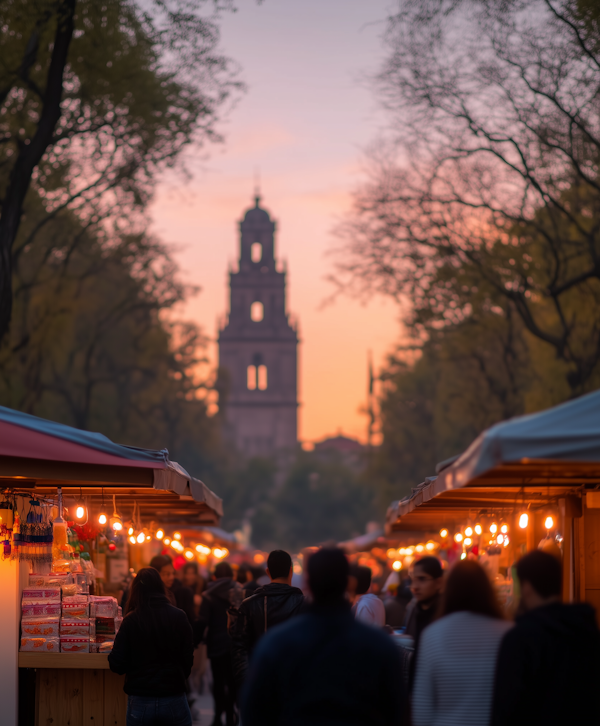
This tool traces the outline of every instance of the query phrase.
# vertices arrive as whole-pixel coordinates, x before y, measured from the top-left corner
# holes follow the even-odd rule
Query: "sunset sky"
[[[386,121],[364,77],[376,70],[382,57],[381,34],[389,0],[265,0],[260,6],[253,0],[238,0],[239,11],[223,20],[222,50],[239,62],[248,89],[220,127],[226,143],[188,154],[189,182],[171,175],[159,189],[152,211],[157,233],[178,246],[178,258],[187,281],[199,285],[203,291],[187,305],[184,315],[198,322],[211,338],[210,357],[217,362],[216,338],[217,320],[227,311],[227,268],[238,256],[237,223],[252,201],[255,169],[259,168],[262,203],[277,221],[276,254],[288,264],[288,310],[299,320],[301,337],[299,377],[300,401],[299,434],[302,441],[312,441],[339,432],[365,439],[367,421],[358,409],[366,403],[368,349],[378,366],[399,336],[398,311],[392,303],[377,299],[365,306],[344,296],[328,307],[322,303],[334,290],[325,278],[333,266],[327,251],[337,244],[330,231],[349,208],[351,190],[362,180],[362,153]]]

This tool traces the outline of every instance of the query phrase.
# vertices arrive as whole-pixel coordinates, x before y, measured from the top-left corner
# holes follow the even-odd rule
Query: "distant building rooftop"
[[[314,443],[314,451],[319,452],[336,451],[345,454],[353,454],[362,452],[364,450],[365,446],[355,439],[339,434],[333,437],[329,437]]]

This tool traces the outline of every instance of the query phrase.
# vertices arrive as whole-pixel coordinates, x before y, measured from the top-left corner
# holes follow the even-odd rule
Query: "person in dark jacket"
[[[414,564],[411,579],[411,591],[413,595],[413,601],[409,603],[406,609],[405,632],[414,639],[414,652],[410,662],[409,675],[409,687],[412,688],[417,661],[421,635],[424,629],[438,617],[441,603],[441,592],[443,581],[443,570],[440,560],[432,556],[425,556]]]
[[[150,561],[150,566],[158,571],[167,589],[167,595],[171,594],[177,607],[185,612],[191,625],[195,622],[194,598],[193,593],[189,588],[184,586],[180,580],[176,577],[176,573],[172,559],[169,555],[157,555]]]
[[[236,693],[233,669],[231,639],[228,630],[228,623],[231,613],[237,611],[242,601],[243,595],[241,585],[233,580],[233,568],[226,562],[220,562],[215,568],[213,579],[204,592],[198,619],[194,627],[194,644],[196,645],[204,638],[207,645],[207,655],[210,660],[213,679],[213,693],[215,708],[213,725],[221,724],[221,716],[225,711],[227,726],[233,726],[236,721],[235,706]]]
[[[307,611],[272,629],[259,642],[252,657],[241,697],[243,726],[343,726],[403,726],[409,722],[406,717],[407,705],[402,686],[402,671],[398,649],[387,634],[356,621],[345,598],[349,568],[344,552],[336,548],[320,550],[310,557],[307,566],[309,585],[314,601]]]
[[[291,556],[283,550],[276,550],[270,553],[267,562],[267,574],[271,580],[270,583],[255,590],[255,594],[245,599],[240,606],[233,632],[233,661],[236,683],[239,689],[247,670],[248,661],[260,637],[271,628],[287,620],[300,612],[306,601],[301,590],[291,586],[293,567]]]
[[[567,724],[590,726],[600,724],[600,704],[597,691],[600,680],[600,632],[596,622],[594,609],[586,603],[566,604],[561,603],[562,581],[561,565],[555,557],[539,549],[524,556],[517,564],[517,573],[521,591],[521,610],[523,614],[517,618],[515,626],[505,635],[501,644],[497,664],[492,716],[492,726],[563,726]]]
[[[185,694],[186,682],[191,670],[193,659],[193,644],[192,629],[184,613],[170,603],[160,576],[154,568],[142,568],[133,581],[127,605],[127,612],[115,639],[113,650],[108,656],[109,668],[117,674],[125,675],[124,691],[128,694],[127,725],[149,726],[157,724],[164,726],[192,726],[191,715]]]

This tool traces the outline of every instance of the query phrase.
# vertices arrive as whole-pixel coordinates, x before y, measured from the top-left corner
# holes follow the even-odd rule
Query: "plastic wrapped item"
[[[60,648],[60,642],[58,638],[54,637],[47,638],[41,637],[22,637],[20,643],[20,650],[24,652],[51,652],[58,653]]]
[[[45,618],[38,618],[30,620],[22,620],[21,627],[22,636],[59,637],[59,617],[47,617]]]
[[[63,618],[60,623],[60,636],[67,636],[90,637],[90,624],[89,620],[67,620]]]
[[[22,620],[37,618],[40,618],[46,616],[60,616],[61,612],[61,606],[60,602],[56,603],[51,602],[41,603],[30,603],[22,602]]]
[[[109,635],[114,638],[116,632],[115,621],[117,619],[110,617],[111,618],[103,617],[95,617],[95,626],[97,635]]]
[[[65,603],[63,600],[62,607],[62,617],[69,620],[82,619],[88,620],[89,616],[88,603]]]
[[[63,604],[88,604],[89,600],[88,596],[86,594],[78,593],[73,595],[67,596],[63,596],[63,601],[62,599]]]
[[[86,652],[90,652],[90,641],[89,637],[61,636],[60,639],[60,649],[63,653]]]
[[[93,617],[108,617],[115,618],[118,614],[118,604],[116,598],[105,596],[90,596],[91,613],[89,614]]]
[[[65,584],[61,586],[63,598],[67,597],[71,597],[75,596],[79,592],[75,583],[68,583],[70,584]]]
[[[97,652],[100,653],[108,653],[112,651],[114,645],[114,641],[110,640],[96,645],[98,649]]]
[[[61,597],[61,592],[60,588],[34,588],[28,587],[23,590],[22,596],[23,600],[37,600],[60,601]]]
[[[29,575],[29,587],[43,587],[49,584],[49,575],[46,575],[33,573]]]
[[[85,572],[80,572],[74,574],[75,581],[77,589],[77,591],[82,593],[89,594],[89,584],[87,576]]]

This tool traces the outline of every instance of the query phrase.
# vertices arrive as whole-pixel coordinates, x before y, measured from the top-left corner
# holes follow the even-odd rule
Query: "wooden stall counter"
[[[77,726],[81,725],[98,726],[125,726],[127,697],[123,690],[124,676],[119,676],[109,671],[107,654],[71,653],[58,653],[52,654],[19,652],[19,668],[36,669],[35,690],[35,726]]]

